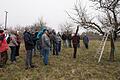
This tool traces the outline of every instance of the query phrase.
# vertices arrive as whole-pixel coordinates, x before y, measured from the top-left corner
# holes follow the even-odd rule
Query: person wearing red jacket
[[[4,31],[2,30],[0,30],[0,68],[3,68],[4,67],[6,63],[8,58],[7,51],[8,49],[8,45],[6,41]]]

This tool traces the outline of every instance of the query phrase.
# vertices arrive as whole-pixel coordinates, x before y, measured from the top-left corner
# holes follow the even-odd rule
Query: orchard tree
[[[94,16],[87,13],[89,11],[84,7],[80,7],[82,6],[80,1],[77,1],[75,5],[74,6],[75,15],[72,15],[67,12],[68,15],[74,22],[75,23],[86,29],[91,29],[96,31],[103,35],[104,35],[107,30],[110,30],[110,36],[109,36],[111,41],[111,45],[110,58],[109,56],[110,61],[114,61],[115,45],[115,41],[117,40],[118,36],[118,35],[120,32],[120,0],[88,0],[91,1],[94,8],[95,8],[95,12],[99,12],[100,13],[96,18],[96,15]]]
[[[73,31],[73,26],[75,26],[71,23],[67,22],[64,23],[59,25],[59,27],[61,31],[61,33],[67,32],[68,33],[72,33]]]
[[[33,26],[35,30],[41,30],[44,26],[45,28],[47,23],[43,20],[43,17],[42,17],[38,19],[38,23],[37,21]]]

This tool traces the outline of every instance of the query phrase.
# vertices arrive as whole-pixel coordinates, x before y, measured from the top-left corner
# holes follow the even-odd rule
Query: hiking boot
[[[34,65],[29,66],[32,68],[36,68],[36,66]]]

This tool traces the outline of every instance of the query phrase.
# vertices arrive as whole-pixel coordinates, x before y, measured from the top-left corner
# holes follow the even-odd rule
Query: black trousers
[[[86,49],[88,49],[88,43],[84,43]]]
[[[77,48],[77,46],[72,47],[74,48],[73,58],[76,58]]]
[[[19,52],[20,46],[21,45],[16,46],[16,56],[19,56]]]

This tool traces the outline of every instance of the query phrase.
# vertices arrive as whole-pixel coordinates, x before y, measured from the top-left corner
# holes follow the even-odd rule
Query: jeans
[[[11,50],[11,53],[10,58],[11,62],[16,61],[16,46],[10,46]]]
[[[50,50],[51,49],[42,49],[43,54],[42,52],[44,58],[43,59],[44,64],[47,65],[48,63],[48,58]]]
[[[26,66],[29,67],[32,65],[32,50],[27,50],[26,57]]]
[[[42,50],[42,46],[40,45],[39,47],[40,57],[44,55],[41,54],[43,53]]]
[[[61,41],[59,41],[58,46],[58,52],[62,51],[61,50]]]
[[[36,42],[35,48],[36,47],[38,51],[40,48],[39,43],[40,43],[38,39]]]
[[[56,53],[57,56],[58,54],[59,50],[58,52],[59,48],[59,43],[56,43],[55,49]]]
[[[53,42],[53,55],[55,55],[56,49],[56,44],[57,43]]]

